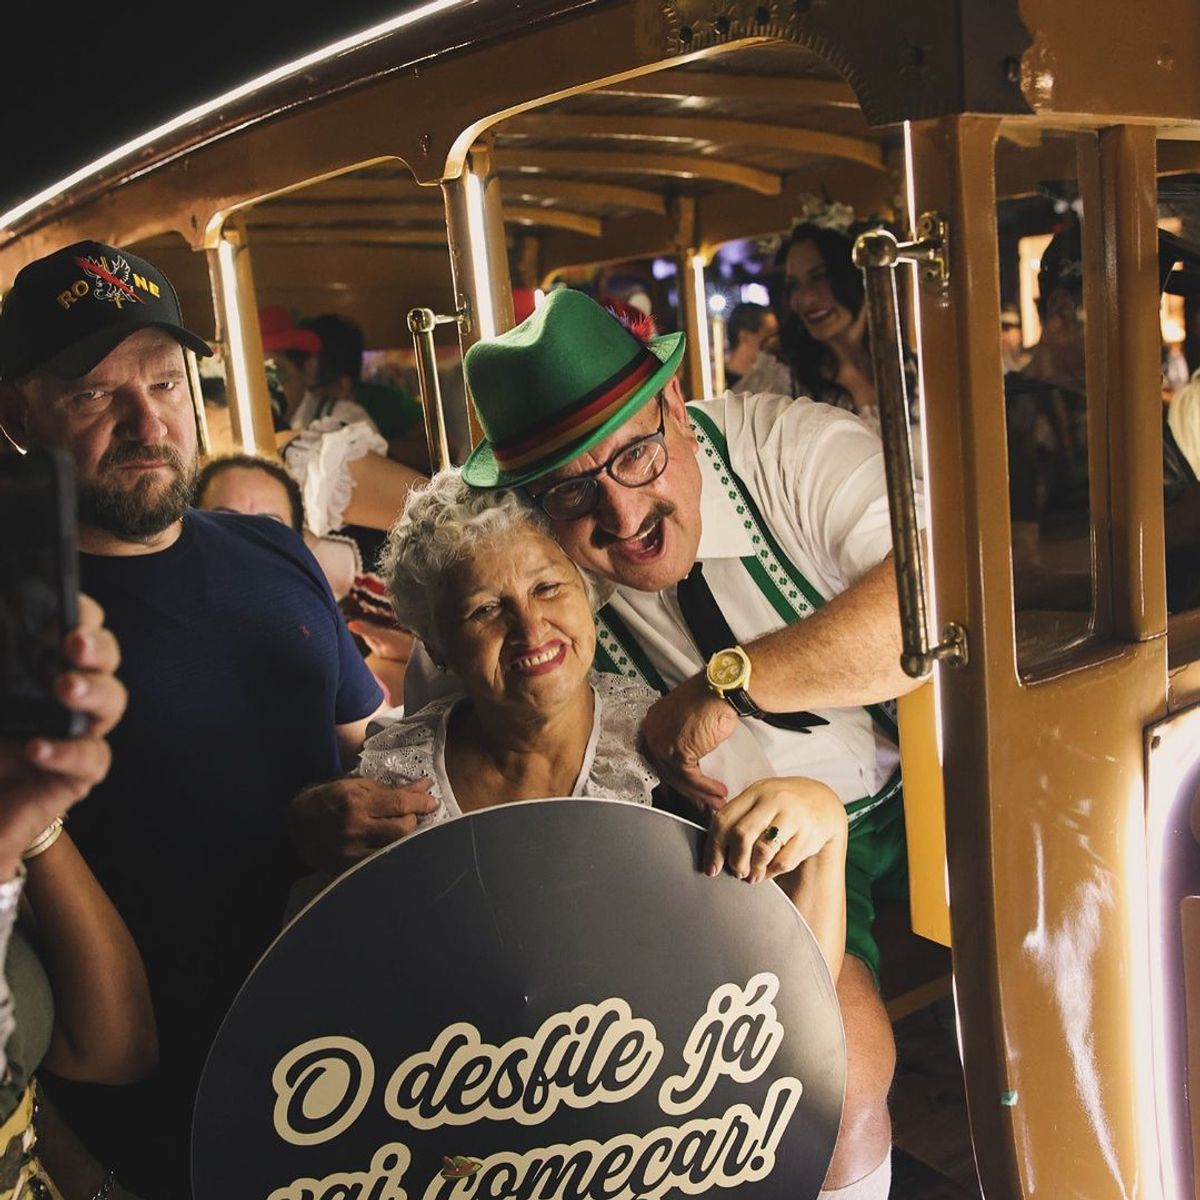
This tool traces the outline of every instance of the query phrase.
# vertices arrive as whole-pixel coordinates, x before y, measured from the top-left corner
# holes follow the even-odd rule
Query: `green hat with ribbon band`
[[[683,332],[656,337],[645,346],[602,306],[580,291],[564,288],[551,291],[544,302],[521,324],[491,340],[470,346],[463,361],[466,380],[485,438],[475,448],[462,469],[462,477],[475,488],[522,486],[569,462],[612,433],[657,394],[674,375],[684,352]]]

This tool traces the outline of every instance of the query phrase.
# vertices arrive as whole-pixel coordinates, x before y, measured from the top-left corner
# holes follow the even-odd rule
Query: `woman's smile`
[[[821,307],[809,309],[801,313],[802,318],[807,324],[812,325],[818,324],[832,316],[837,312],[837,307]]]
[[[511,661],[507,670],[519,675],[530,676],[546,674],[558,669],[565,660],[568,648],[565,642],[558,640],[544,644],[540,647]]]

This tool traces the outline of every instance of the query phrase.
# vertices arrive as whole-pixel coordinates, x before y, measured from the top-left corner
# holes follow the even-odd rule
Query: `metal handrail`
[[[901,668],[912,678],[925,678],[937,660],[964,666],[968,657],[965,629],[953,623],[946,625],[941,643],[929,646],[924,570],[917,517],[907,390],[904,377],[895,271],[899,261],[921,262],[924,281],[944,289],[948,276],[945,222],[935,214],[923,214],[919,227],[922,239],[902,244],[888,231],[879,227],[859,235],[853,247],[853,262],[863,271],[872,363],[879,406],[902,632]]]
[[[426,430],[430,464],[433,471],[444,470],[454,465],[449,447],[445,409],[438,375],[433,334],[436,326],[448,324],[463,325],[468,319],[465,311],[452,315],[435,314],[431,308],[419,307],[408,312],[407,323],[413,336],[414,350]]]

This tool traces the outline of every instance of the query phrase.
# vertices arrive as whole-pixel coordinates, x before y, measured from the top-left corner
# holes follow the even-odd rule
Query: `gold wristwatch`
[[[740,645],[717,651],[711,656],[706,667],[705,678],[707,685],[714,693],[728,702],[740,716],[758,717],[764,711],[752,701],[747,690],[751,676],[751,662],[748,654]]]

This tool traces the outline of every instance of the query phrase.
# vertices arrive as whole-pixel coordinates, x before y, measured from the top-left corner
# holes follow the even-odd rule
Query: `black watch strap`
[[[743,688],[735,688],[722,691],[723,696],[740,716],[753,717],[762,717],[766,715],[754,702],[747,691]]]
[[[677,593],[683,618],[697,647],[706,659],[721,649],[730,648],[738,643],[703,575],[700,561],[696,562],[688,576],[677,585]],[[827,719],[806,711],[787,713],[764,712],[754,703],[744,689],[733,689],[723,694],[739,715],[755,717],[774,727],[807,733],[812,727],[828,724]]]

